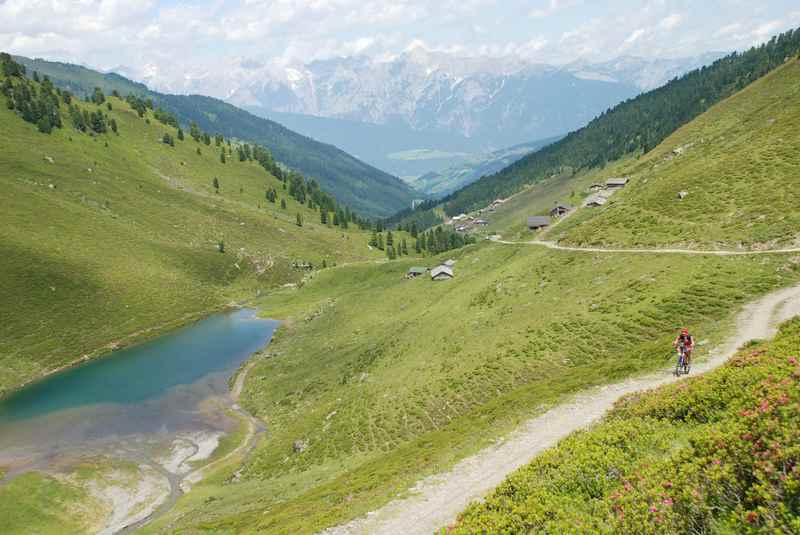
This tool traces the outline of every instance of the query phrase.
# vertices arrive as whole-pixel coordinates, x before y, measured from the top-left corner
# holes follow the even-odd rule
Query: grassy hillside
[[[258,289],[300,280],[305,273],[292,267],[294,260],[335,263],[369,258],[368,236],[352,227],[346,232],[320,225],[319,213],[295,202],[283,189],[283,184],[254,162],[231,159],[221,164],[218,147],[196,143],[188,137],[171,147],[161,141],[166,132],[176,138],[176,130],[155,120],[149,110],[143,120],[124,102],[111,96],[101,109],[118,124],[118,132],[90,135],[71,128],[66,107],[60,104],[65,127],[44,135],[5,106],[7,99],[0,94],[0,186],[3,191],[0,214],[0,253],[3,259],[0,299],[9,304],[0,311],[0,393],[83,356],[91,357],[208,312],[234,300],[253,297]],[[278,190],[278,203],[269,203],[264,195],[268,187]],[[96,111],[95,104],[78,103],[80,109]],[[305,221],[302,227],[295,225],[298,212]],[[215,177],[220,184],[219,193],[211,186]],[[219,242],[224,242],[225,253],[218,252]],[[287,201],[286,209],[280,209],[280,199]]]
[[[95,87],[100,87],[107,93],[117,90],[123,97],[129,94],[152,98],[156,104],[174,113],[184,125],[194,121],[205,131],[257,143],[268,148],[278,161],[318,181],[322,187],[363,216],[384,217],[408,206],[419,195],[399,179],[364,163],[330,144],[321,143],[292,131],[275,122],[256,116],[217,99],[196,95],[168,95],[149,90],[146,86],[132,81],[114,73],[104,74],[80,66],[37,59],[17,57],[29,70],[48,75],[56,85],[69,89],[79,95],[91,94]]]
[[[799,279],[798,266],[784,258],[728,258],[642,257],[553,252],[538,248],[485,243],[456,252],[456,279],[443,283],[404,279],[404,263],[330,269],[297,291],[282,291],[260,301],[265,315],[289,319],[248,377],[242,402],[268,424],[269,432],[232,483],[229,472],[199,487],[168,516],[151,528],[154,533],[166,526],[179,533],[210,531],[290,533],[310,533],[364,513],[403,493],[422,477],[442,470],[574,391],[666,365],[672,358],[669,341],[683,322],[700,335],[704,352],[727,330],[730,316],[747,298]],[[301,441],[303,452],[294,451],[295,441]]]
[[[800,431],[798,381],[800,373],[797,357],[800,346],[800,319],[786,324],[773,342],[745,348],[723,368],[697,378],[624,399],[600,424],[585,432],[576,433],[507,479],[483,504],[471,506],[450,533],[570,533],[574,532],[654,534],[681,533],[796,533],[800,528],[799,495]]]
[[[586,197],[589,185],[617,176],[631,177],[629,185],[612,197],[608,205],[601,208],[583,208],[538,237],[575,245],[598,245],[636,247],[676,246],[690,248],[753,249],[789,246],[796,243],[800,232],[799,193],[795,185],[800,168],[800,88],[800,61],[787,63],[681,128],[646,155],[624,157],[604,167],[577,172],[567,169],[518,193],[489,216],[488,232],[496,232],[511,240],[528,240],[535,236],[525,228],[526,216],[544,214],[557,202],[579,207]],[[687,193],[682,200],[678,195],[679,191]]]
[[[800,61],[794,60],[773,72],[677,131],[656,149],[636,160],[631,160],[611,171],[633,178],[631,183],[605,207],[586,211],[561,225],[550,235],[566,242],[581,244],[620,244],[638,246],[682,245],[687,247],[756,248],[796,245],[800,239],[800,190],[797,186],[800,167]],[[678,196],[679,191],[688,193],[682,200]]]

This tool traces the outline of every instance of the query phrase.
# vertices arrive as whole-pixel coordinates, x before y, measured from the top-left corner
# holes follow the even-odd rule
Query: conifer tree
[[[320,211],[320,220],[321,224],[326,225],[327,225],[328,219],[328,215],[327,210],[323,207]]]
[[[220,162],[224,164],[226,163],[226,161],[225,152],[223,148],[220,153]]]
[[[219,193],[220,184],[218,178],[216,177],[214,177],[212,184],[214,189],[216,193]]]
[[[297,211],[296,218],[296,223],[298,227],[302,227],[303,225],[301,214],[298,212]]]
[[[52,126],[50,121],[47,116],[43,115],[38,119],[37,126],[40,133],[50,134],[52,130]]]
[[[282,209],[286,209],[287,206],[286,203],[285,199],[281,199],[281,207]]]
[[[406,255],[407,257],[408,253],[407,242],[405,238],[403,238],[402,237],[400,250],[402,255]]]
[[[184,133],[182,129],[178,127],[177,132],[177,137],[179,141],[183,141],[184,139]]]

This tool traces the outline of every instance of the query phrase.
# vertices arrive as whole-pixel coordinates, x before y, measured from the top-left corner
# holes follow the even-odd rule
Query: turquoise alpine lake
[[[0,462],[4,456],[18,457],[13,451],[29,457],[33,450],[48,452],[135,435],[166,434],[195,429],[224,428],[221,414],[229,403],[228,380],[242,362],[269,342],[279,322],[257,318],[255,310],[241,309],[215,315],[142,344],[120,350],[110,355],[49,376],[14,393],[0,403],[0,453]],[[208,400],[216,400],[215,408],[209,408]]]

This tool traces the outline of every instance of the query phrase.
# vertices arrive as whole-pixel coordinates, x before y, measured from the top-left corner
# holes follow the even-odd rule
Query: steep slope
[[[775,341],[765,344],[752,343],[719,371],[653,391],[632,395],[618,403],[598,426],[570,436],[507,479],[483,504],[471,506],[448,533],[566,533],[579,526],[582,532],[604,533],[795,533],[800,515],[797,499],[800,428],[797,382],[800,370],[796,356],[800,348],[800,321],[795,320],[783,326]]]
[[[446,199],[445,209],[449,215],[485,206],[497,197],[506,197],[519,191],[526,186],[561,172],[566,168],[576,170],[603,166],[624,156],[650,150],[680,127],[710,108],[714,104],[738,91],[785,61],[796,56],[800,48],[800,31],[790,31],[772,39],[769,43],[740,54],[734,54],[717,61],[713,65],[690,73],[683,77],[617,106],[595,119],[585,127],[570,134],[562,140],[524,158],[499,173],[485,177]]]
[[[205,131],[261,144],[269,149],[277,160],[311,178],[317,179],[322,187],[362,215],[372,217],[388,215],[408,206],[417,195],[399,179],[366,164],[335,147],[298,134],[272,121],[256,116],[217,99],[196,95],[173,95],[158,93],[114,73],[105,74],[75,65],[17,57],[29,70],[48,75],[56,85],[80,95],[90,94],[94,87],[101,87],[107,94],[115,90],[123,96],[130,94],[152,99],[157,105],[175,114],[184,126],[194,121]]]
[[[78,116],[101,113],[109,129],[104,133],[81,132],[71,126],[71,114],[61,97],[56,98],[63,126],[46,135],[6,106],[12,99],[0,94],[0,183],[3,191],[0,214],[0,253],[3,259],[0,299],[9,304],[0,311],[3,333],[0,339],[0,393],[78,359],[96,356],[219,308],[233,300],[252,297],[258,289],[300,280],[305,273],[292,267],[294,260],[339,262],[367,258],[366,235],[352,227],[347,231],[320,225],[320,213],[288,196],[283,184],[254,161],[238,161],[232,150],[224,164],[219,160],[222,147],[178,138],[176,129],[158,122],[150,109],[141,119],[128,103],[110,96],[102,105],[73,101]],[[4,93],[22,95],[18,78],[8,90],[8,79],[0,78]],[[41,84],[30,84],[41,97],[34,102],[53,102],[54,92],[47,98]],[[275,204],[265,199],[266,190],[278,192]],[[174,146],[163,143],[165,134],[171,135]],[[305,220],[303,227],[296,226],[297,213]]]
[[[800,190],[797,186],[800,171],[800,61],[793,60],[713,108],[677,131],[654,150],[611,171],[631,178],[630,184],[601,209],[586,210],[558,226],[550,236],[570,244],[619,245],[645,247],[680,244],[698,248],[774,248],[780,246],[796,246],[800,241]]]

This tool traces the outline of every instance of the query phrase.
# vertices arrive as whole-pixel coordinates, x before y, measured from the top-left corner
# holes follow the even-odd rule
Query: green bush
[[[774,342],[743,350],[720,370],[650,392],[628,396],[595,428],[572,435],[506,480],[484,504],[474,505],[465,511],[451,533],[722,533],[797,533],[800,529],[800,444],[800,391],[797,384],[800,379],[800,319],[786,324]]]

